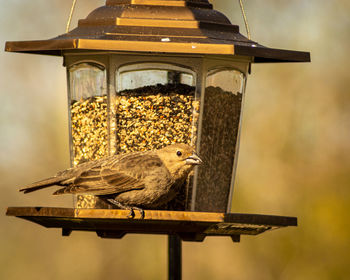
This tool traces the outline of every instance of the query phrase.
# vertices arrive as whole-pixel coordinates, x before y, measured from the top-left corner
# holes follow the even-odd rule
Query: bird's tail
[[[19,190],[20,191],[26,194],[34,191],[49,187],[56,185],[61,185],[59,184],[62,178],[52,177],[51,178],[45,179],[31,184],[25,187],[24,187]]]

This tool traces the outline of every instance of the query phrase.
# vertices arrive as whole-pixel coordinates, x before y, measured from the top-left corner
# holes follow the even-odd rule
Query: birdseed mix
[[[196,202],[195,211],[226,212],[228,203],[230,188],[232,177],[240,119],[242,98],[242,94],[238,92],[236,94],[223,90],[219,87],[210,86],[205,89],[205,98],[203,106],[203,112],[201,133],[200,156],[203,162],[198,171],[197,183],[198,181],[201,187],[196,189]]]

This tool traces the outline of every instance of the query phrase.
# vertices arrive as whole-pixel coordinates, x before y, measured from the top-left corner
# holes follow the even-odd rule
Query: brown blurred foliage
[[[350,105],[348,63],[350,63],[348,52],[350,40],[350,2],[346,0],[244,1],[253,39],[264,45],[280,48],[311,51],[312,64],[272,64],[254,65],[247,84],[238,171],[233,206],[234,212],[298,216],[300,226],[269,232],[257,237],[243,237],[240,244],[233,244],[229,238],[209,238],[202,243],[183,243],[183,279],[347,279],[350,273],[349,252],[350,227],[348,221],[350,209]],[[49,191],[26,196],[18,193],[19,187],[48,176],[69,165],[66,87],[65,72],[61,58],[15,54],[1,52],[0,167],[1,182],[0,249],[0,279],[112,279],[165,279],[167,271],[166,237],[129,235],[120,240],[103,240],[90,233],[73,233],[70,238],[60,236],[59,230],[48,230],[21,220],[4,216],[6,206],[73,206],[70,198],[52,198]],[[0,0],[1,46],[8,40],[46,39],[64,33],[71,2],[54,0],[10,1]],[[224,13],[245,32],[238,1],[214,0],[214,7]],[[103,4],[104,0],[85,0],[78,3],[72,26],[96,7]]]

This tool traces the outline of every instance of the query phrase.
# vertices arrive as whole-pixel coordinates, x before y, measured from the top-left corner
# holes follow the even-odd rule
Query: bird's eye
[[[181,151],[177,151],[176,155],[177,153],[177,156],[181,156],[182,154],[182,152]]]

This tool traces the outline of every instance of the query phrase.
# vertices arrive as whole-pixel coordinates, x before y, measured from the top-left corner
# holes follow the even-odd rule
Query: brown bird
[[[199,165],[202,161],[195,153],[191,146],[184,144],[173,144],[158,150],[128,153],[127,154],[115,155],[84,163],[72,168],[59,172],[53,177],[34,183],[21,189],[24,193],[29,193],[41,189],[56,185],[62,187],[53,193],[54,195],[63,194],[88,194],[95,195],[107,202],[117,206],[122,209],[130,209],[129,217],[134,218],[134,210],[139,210],[143,219],[144,213],[143,208],[151,208],[153,209],[166,203],[173,199],[186,179],[189,173],[195,165]]]

